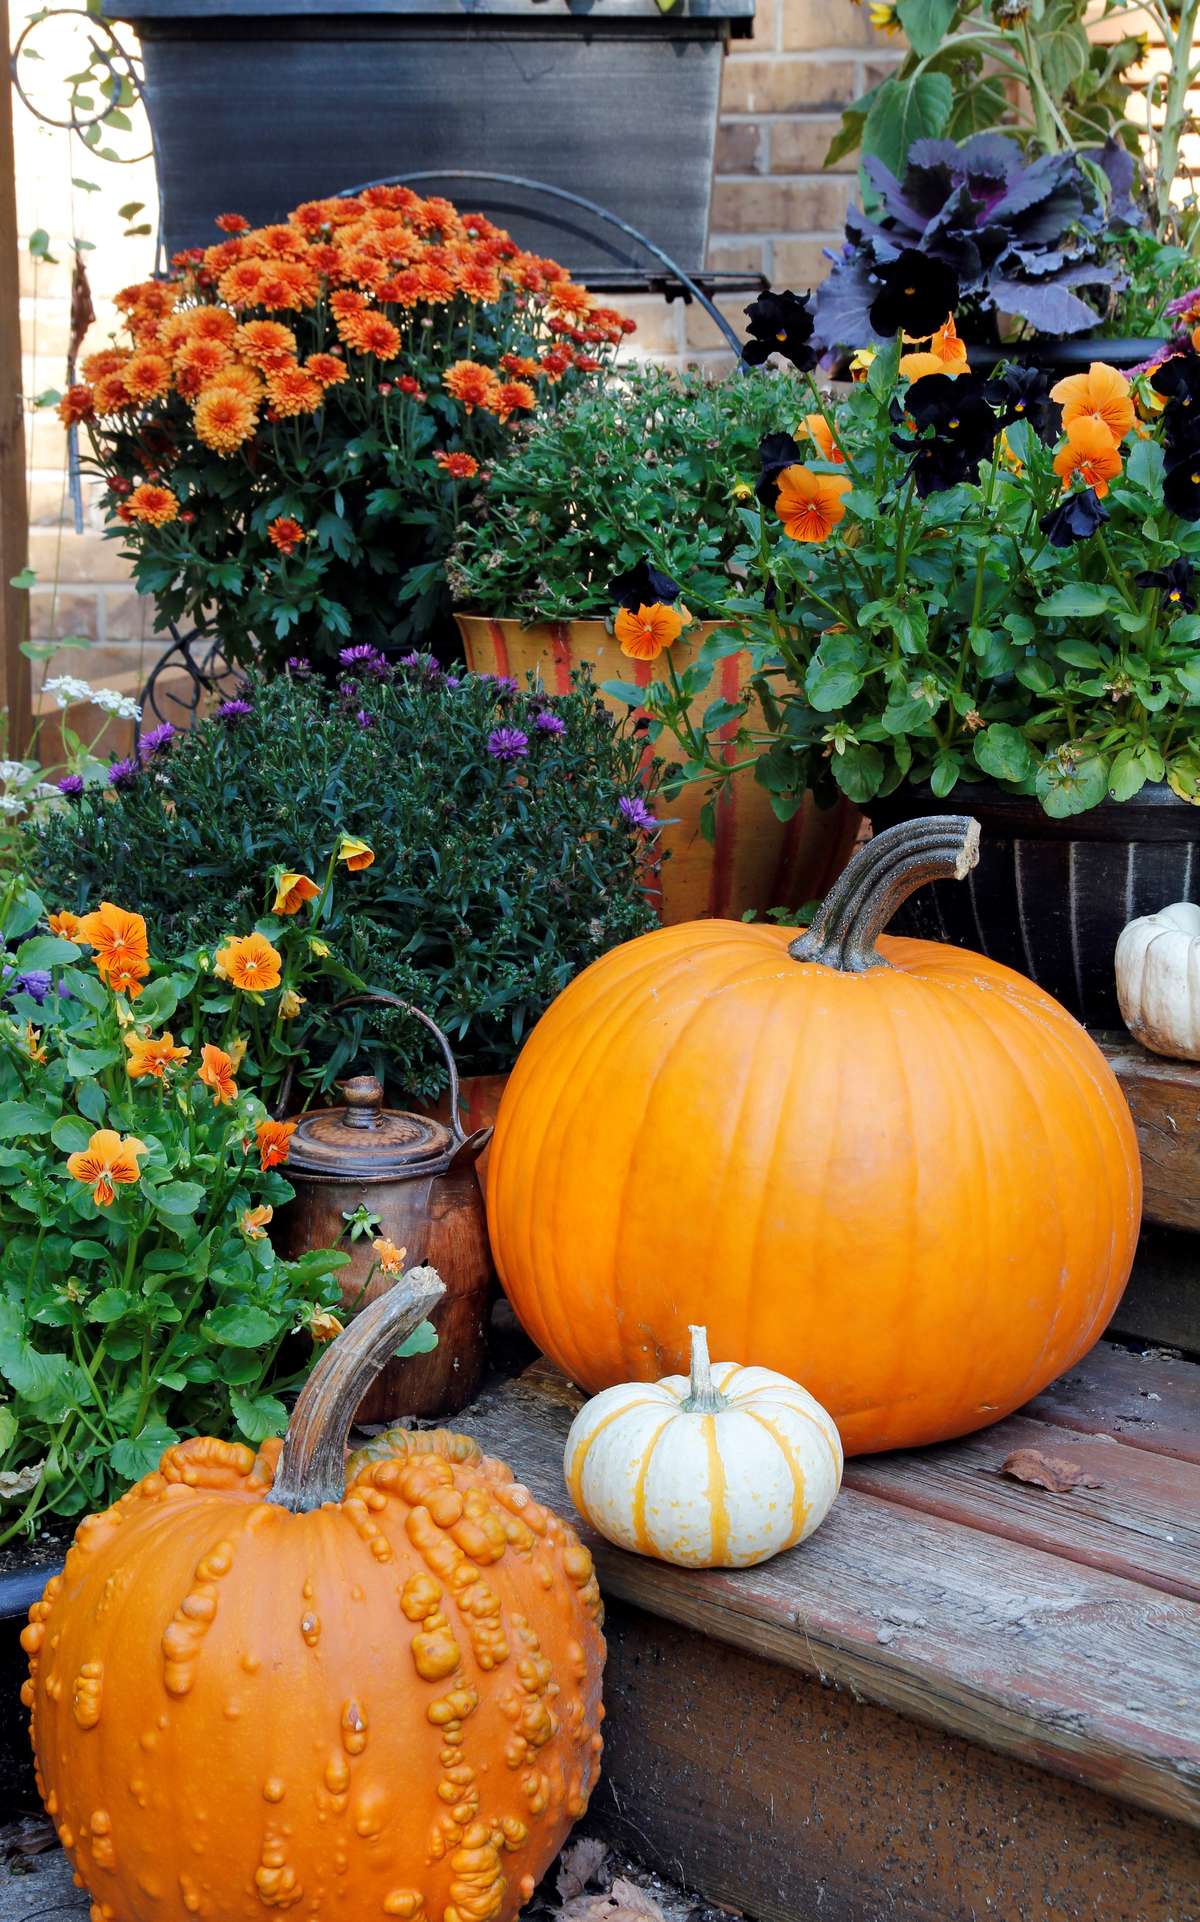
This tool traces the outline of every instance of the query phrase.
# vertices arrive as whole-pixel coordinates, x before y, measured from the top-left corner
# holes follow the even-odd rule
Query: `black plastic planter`
[[[1003,359],[1058,375],[1086,372],[1091,363],[1099,361],[1123,371],[1142,365],[1160,352],[1164,344],[1164,338],[1104,337],[1089,334],[1071,337],[1036,336],[1007,346],[967,344],[967,354],[973,369],[986,373]]]
[[[27,1677],[29,1663],[19,1641],[31,1604],[39,1598],[51,1576],[61,1570],[68,1539],[30,1549],[24,1559],[12,1548],[5,1551],[0,1572],[0,1782],[3,1786],[3,1812],[6,1819],[41,1808],[36,1786],[29,1734],[29,1715],[20,1700],[20,1689]]]
[[[104,16],[133,25],[141,39],[148,109],[157,150],[164,239],[168,252],[214,241],[214,216],[236,210],[257,224],[280,218],[299,202],[373,180],[419,170],[480,169],[519,175],[591,198],[639,229],[688,270],[704,264],[723,44],[729,34],[751,32],[755,0],[682,0],[665,16],[652,0],[105,0]],[[577,234],[530,212],[511,212],[514,189],[498,212],[519,241],[578,269],[605,264],[586,222]],[[469,204],[494,212],[478,188],[468,190]]]
[[[1114,950],[1125,922],[1176,901],[1200,899],[1200,810],[1179,799],[1165,785],[1149,786],[1130,802],[1104,804],[1067,820],[1050,819],[1035,799],[1011,794],[990,783],[960,784],[943,800],[924,787],[905,786],[865,809],[876,829],[920,814],[973,813],[982,827],[979,865],[964,883],[935,883],[912,896],[893,923],[893,931],[952,943],[984,953],[1032,978],[1087,1024],[1101,1029],[1122,1027],[1114,982]]]

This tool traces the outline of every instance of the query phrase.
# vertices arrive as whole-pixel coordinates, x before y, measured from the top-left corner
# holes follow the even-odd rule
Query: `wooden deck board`
[[[1200,1373],[1196,1366],[1152,1348],[1144,1352],[1102,1342],[1083,1361],[1027,1404],[1022,1413],[1086,1433],[1111,1433],[1127,1445],[1200,1464]]]
[[[1149,1052],[1124,1032],[1097,1032],[1093,1035],[1121,1084],[1134,1120],[1143,1167],[1145,1216],[1148,1221],[1190,1230],[1200,1229],[1200,1064],[1174,1060]]]
[[[1142,1583],[849,1487],[820,1531],[805,1546],[753,1570],[693,1573],[625,1554],[585,1530],[606,1594],[771,1662],[847,1687],[871,1703],[1088,1785],[1118,1799],[1200,1827],[1200,1607]],[[504,1458],[539,1497],[569,1510],[561,1469],[562,1447],[578,1393],[543,1364],[470,1409],[458,1425]]]

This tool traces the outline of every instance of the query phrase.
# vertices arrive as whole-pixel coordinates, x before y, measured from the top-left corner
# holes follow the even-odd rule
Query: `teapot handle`
[[[353,994],[334,1004],[330,1012],[336,1013],[361,1003],[381,1003],[412,1015],[431,1032],[439,1044],[447,1067],[449,1082],[450,1127],[457,1147],[461,1147],[467,1140],[459,1118],[459,1078],[456,1061],[447,1036],[441,1028],[422,1010],[388,991],[370,989]]]

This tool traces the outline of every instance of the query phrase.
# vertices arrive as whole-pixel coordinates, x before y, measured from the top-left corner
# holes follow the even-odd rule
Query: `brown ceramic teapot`
[[[367,1001],[383,1002],[413,1015],[437,1036],[449,1073],[449,1123],[383,1106],[383,1085],[371,1074],[338,1083],[345,1105],[310,1112],[300,1117],[291,1140],[286,1174],[297,1195],[279,1211],[271,1233],[279,1254],[292,1259],[313,1248],[338,1245],[352,1257],[339,1276],[344,1306],[362,1307],[390,1288],[395,1280],[378,1269],[367,1285],[374,1260],[371,1235],[348,1239],[348,1220],[361,1207],[379,1219],[372,1233],[407,1251],[404,1266],[427,1265],[439,1271],[446,1293],[431,1317],[439,1339],[435,1349],[388,1362],[373,1384],[356,1414],[360,1423],[389,1422],[404,1416],[443,1416],[458,1413],[477,1393],[486,1363],[486,1325],[493,1274],[483,1201],[475,1171],[476,1160],[491,1138],[490,1125],[465,1136],[459,1121],[457,1067],[446,1035],[422,1011],[381,990],[349,997],[339,1008]]]

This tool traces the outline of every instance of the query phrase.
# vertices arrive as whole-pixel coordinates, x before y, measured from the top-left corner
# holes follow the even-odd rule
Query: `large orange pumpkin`
[[[571,1531],[466,1438],[434,1432],[393,1439],[386,1458],[365,1463],[342,1495],[347,1426],[369,1376],[443,1290],[431,1270],[416,1270],[341,1335],[303,1394],[286,1441],[251,1450],[209,1438],[182,1443],[108,1512],[89,1518],[23,1634],[32,1672],[26,1688],[42,1792],[63,1844],[94,1899],[93,1922],[260,1922],[269,1910],[354,1922],[396,1916],[412,1922],[506,1922],[528,1897],[586,1803],[598,1770],[601,1666],[600,1603],[589,1555]]]
[[[924,1443],[961,1434],[1004,1416],[1080,1357],[1101,1334],[1128,1276],[1140,1221],[1140,1168],[1132,1121],[1116,1080],[1088,1035],[1052,998],[1012,970],[955,947],[880,935],[899,902],[925,879],[965,874],[977,857],[978,825],[962,816],[890,828],[856,854],[809,932],[710,920],[653,932],[601,958],[562,993],[527,1040],[500,1108],[489,1170],[489,1223],[497,1269],[529,1336],[587,1390],[686,1370],[688,1323],[706,1322],[716,1352],[799,1380],[835,1417],[848,1453]]]

